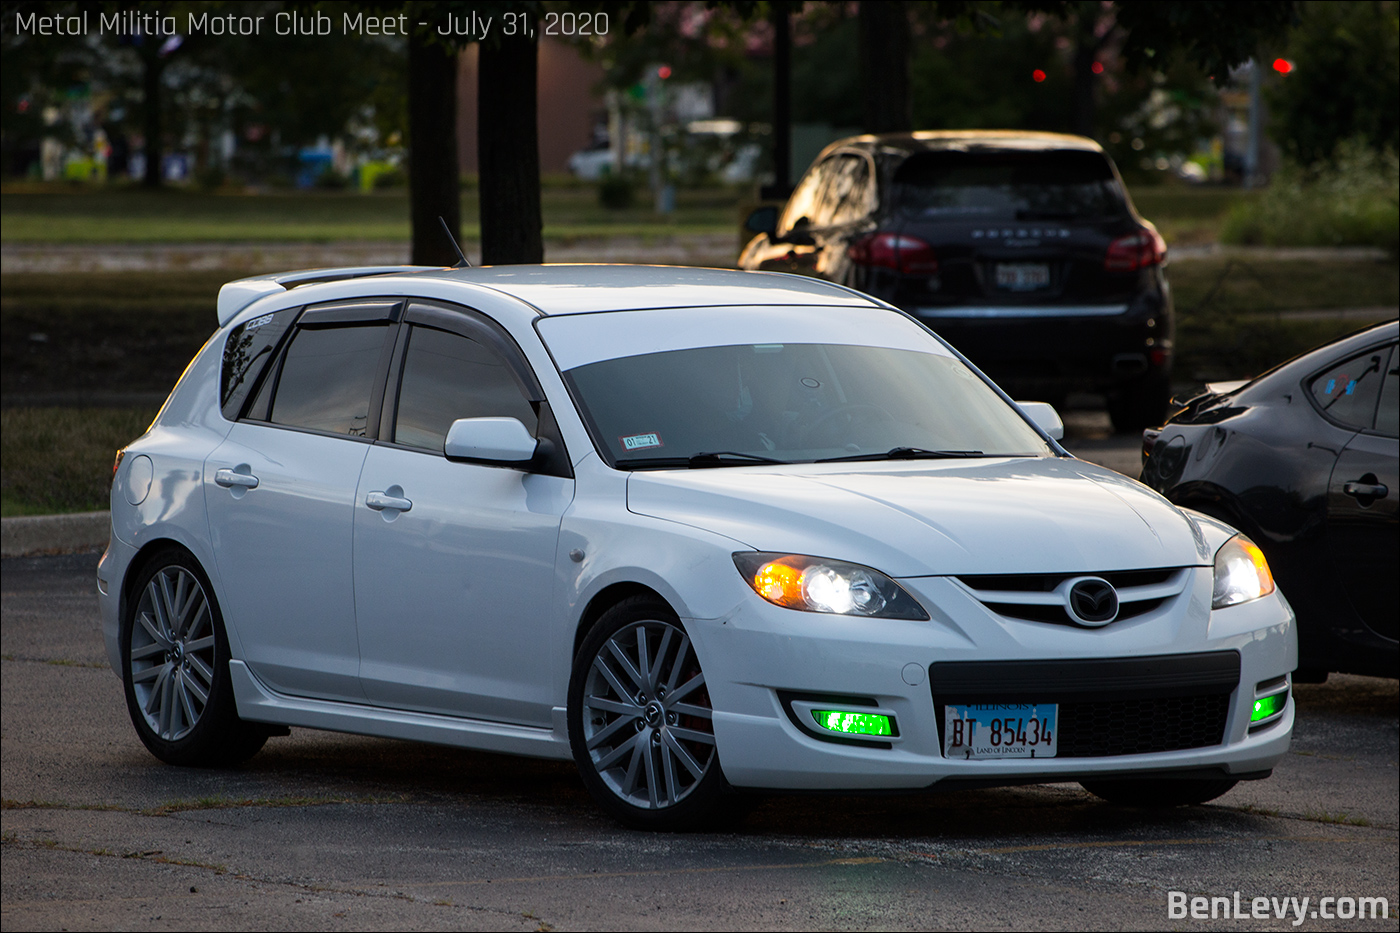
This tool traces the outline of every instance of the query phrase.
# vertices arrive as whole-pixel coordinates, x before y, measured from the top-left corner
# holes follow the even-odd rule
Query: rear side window
[[[295,333],[287,350],[275,388],[269,420],[273,423],[359,437],[366,436],[372,392],[385,339],[390,327],[387,322],[353,326],[302,328]]]
[[[929,152],[912,155],[896,170],[891,195],[892,205],[906,214],[932,219],[953,218],[1000,221],[1017,220],[1044,220],[1123,216],[1127,213],[1126,200],[1105,156],[1099,153],[1078,151]]]
[[[230,420],[237,420],[247,398],[270,361],[274,358],[278,345],[300,309],[293,308],[257,317],[238,326],[230,332],[224,350],[220,386],[221,407],[224,417]]]
[[[521,421],[533,435],[537,429],[537,417],[507,365],[492,349],[465,336],[424,326],[414,326],[410,334],[395,419],[394,442],[441,453],[448,428],[455,419],[480,417],[512,417]]]
[[[1309,384],[1309,390],[1315,402],[1328,418],[1350,428],[1369,429],[1373,426],[1384,371],[1390,355],[1390,347],[1382,347],[1351,358],[1314,377]]]

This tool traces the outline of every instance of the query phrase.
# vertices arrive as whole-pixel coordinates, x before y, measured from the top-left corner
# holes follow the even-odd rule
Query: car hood
[[[628,508],[632,512],[713,531],[763,551],[806,554],[861,563],[896,577],[981,573],[1069,573],[1208,564],[1212,559],[1200,529],[1183,513],[1147,487],[1105,468],[1070,458],[997,458],[972,461],[824,464],[631,473],[628,483]]]

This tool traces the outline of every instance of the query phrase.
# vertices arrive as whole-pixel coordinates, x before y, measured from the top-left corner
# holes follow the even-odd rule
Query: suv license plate
[[[995,266],[996,284],[998,288],[1013,291],[1029,291],[1050,287],[1050,273],[1048,264],[1008,264],[1002,263]]]
[[[949,704],[945,707],[944,740],[944,757],[964,759],[1053,758],[1057,751],[1057,704],[990,704],[961,706]]]

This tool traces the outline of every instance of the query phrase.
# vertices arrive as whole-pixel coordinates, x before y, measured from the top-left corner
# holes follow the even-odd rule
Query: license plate
[[[996,284],[998,288],[1013,291],[1029,291],[1050,287],[1050,272],[1048,264],[1008,264],[1002,263],[995,266]]]
[[[945,706],[944,756],[950,758],[973,759],[1030,758],[1051,758],[1057,755],[1057,704],[1016,704],[952,705]]]

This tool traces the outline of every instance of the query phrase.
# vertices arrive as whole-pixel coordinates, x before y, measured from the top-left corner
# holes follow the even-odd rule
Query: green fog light
[[[1272,717],[1283,710],[1287,701],[1287,692],[1261,698],[1256,700],[1252,711],[1251,722],[1255,722]]]
[[[823,728],[838,733],[883,736],[893,735],[889,716],[837,710],[811,710],[812,715],[817,724]]]

